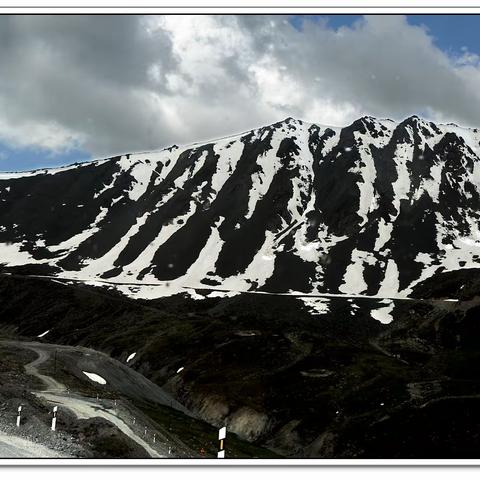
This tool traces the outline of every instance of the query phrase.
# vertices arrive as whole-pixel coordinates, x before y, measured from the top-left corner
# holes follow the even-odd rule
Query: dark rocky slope
[[[394,313],[395,321],[385,326],[370,318],[371,299],[355,300],[358,309],[355,316],[350,315],[351,302],[346,299],[333,299],[329,313],[319,316],[310,314],[304,305],[295,298],[251,295],[193,301],[180,296],[145,302],[122,297],[111,291],[78,285],[62,285],[45,280],[3,275],[0,279],[0,321],[5,331],[31,339],[50,329],[45,341],[88,346],[106,352],[123,362],[132,351],[138,351],[131,366],[167,389],[206,420],[217,425],[224,424],[245,438],[289,456],[334,458],[475,458],[480,444],[480,367],[480,330],[477,326],[480,306],[471,301],[454,303],[442,300],[396,301]]]

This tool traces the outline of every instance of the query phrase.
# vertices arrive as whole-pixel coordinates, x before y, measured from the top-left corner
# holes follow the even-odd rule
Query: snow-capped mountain
[[[480,131],[449,125],[436,125],[413,116],[400,123],[365,117],[344,128],[327,127],[291,119],[228,138],[182,147],[173,146],[161,151],[128,155],[55,169],[0,174],[0,264],[7,266],[42,264],[60,277],[149,285],[161,283],[173,291],[187,287],[239,291],[323,293],[390,297],[407,296],[415,285],[439,271],[480,267]]]

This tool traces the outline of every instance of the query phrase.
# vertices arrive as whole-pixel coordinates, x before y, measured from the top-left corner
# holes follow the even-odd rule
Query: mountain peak
[[[168,292],[183,292],[188,285],[204,289],[208,285],[235,291],[250,290],[358,295],[407,296],[418,281],[441,268],[476,267],[478,259],[475,225],[480,224],[480,186],[476,180],[475,155],[465,149],[465,144],[478,147],[479,134],[470,129],[430,123],[412,115],[399,124],[365,115],[343,129],[310,124],[290,117],[276,124],[215,140],[151,152],[137,153],[54,170],[0,175],[0,262],[8,266],[31,265],[65,276],[140,284],[138,295],[147,295],[147,284],[169,285]]]

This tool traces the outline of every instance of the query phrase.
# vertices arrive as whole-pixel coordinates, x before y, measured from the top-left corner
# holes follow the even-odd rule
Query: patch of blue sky
[[[295,15],[290,18],[290,22],[296,29],[301,30],[302,26],[304,20],[309,20],[315,22],[324,22],[330,28],[336,30],[343,26],[351,27],[354,23],[362,18],[362,15],[353,15],[345,14],[343,15]]]
[[[52,152],[48,150],[35,148],[15,148],[0,142],[0,171],[19,171],[32,170],[40,168],[45,168],[62,166],[85,161],[91,160],[92,156],[89,152],[79,149],[74,149],[64,152]]]
[[[426,27],[430,35],[433,37],[435,45],[447,53],[459,53],[465,48],[472,53],[480,53],[480,37],[478,33],[480,30],[480,15],[451,15],[408,15],[408,22],[413,25],[422,25]]]
[[[407,15],[407,20],[409,24],[424,27],[432,38],[436,46],[448,54],[455,55],[459,55],[466,49],[472,53],[480,53],[480,37],[477,32],[480,31],[480,15],[470,14],[471,15],[455,14],[442,15],[438,14],[425,15],[417,14],[415,15]],[[322,22],[329,28],[336,30],[341,27],[352,27],[354,23],[361,19],[363,15],[353,15],[346,14],[342,15],[297,15],[290,18],[291,24],[301,32],[303,20],[307,19],[314,22]]]

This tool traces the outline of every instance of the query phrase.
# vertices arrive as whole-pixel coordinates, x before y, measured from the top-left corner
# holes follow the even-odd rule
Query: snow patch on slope
[[[28,252],[20,250],[24,245],[21,243],[0,243],[0,265],[4,264],[8,266],[16,266],[23,265],[31,263],[46,263],[46,260],[41,261],[35,260]]]
[[[88,378],[94,382],[104,385],[107,383],[105,379],[99,375],[98,374],[84,371],[82,371]]]
[[[309,312],[313,315],[322,315],[327,313],[331,310],[329,308],[330,300],[327,298],[318,298],[314,297],[310,298],[306,297],[302,297],[301,299],[308,309]]]
[[[392,312],[394,307],[394,302],[390,300],[386,305],[371,311],[371,317],[383,324],[390,324],[393,320]]]
[[[343,278],[344,284],[339,287],[340,292],[352,294],[361,294],[366,291],[368,287],[363,276],[364,268],[364,263],[372,264],[376,261],[370,256],[369,252],[354,249],[352,253],[351,262],[347,267],[346,271]]]

